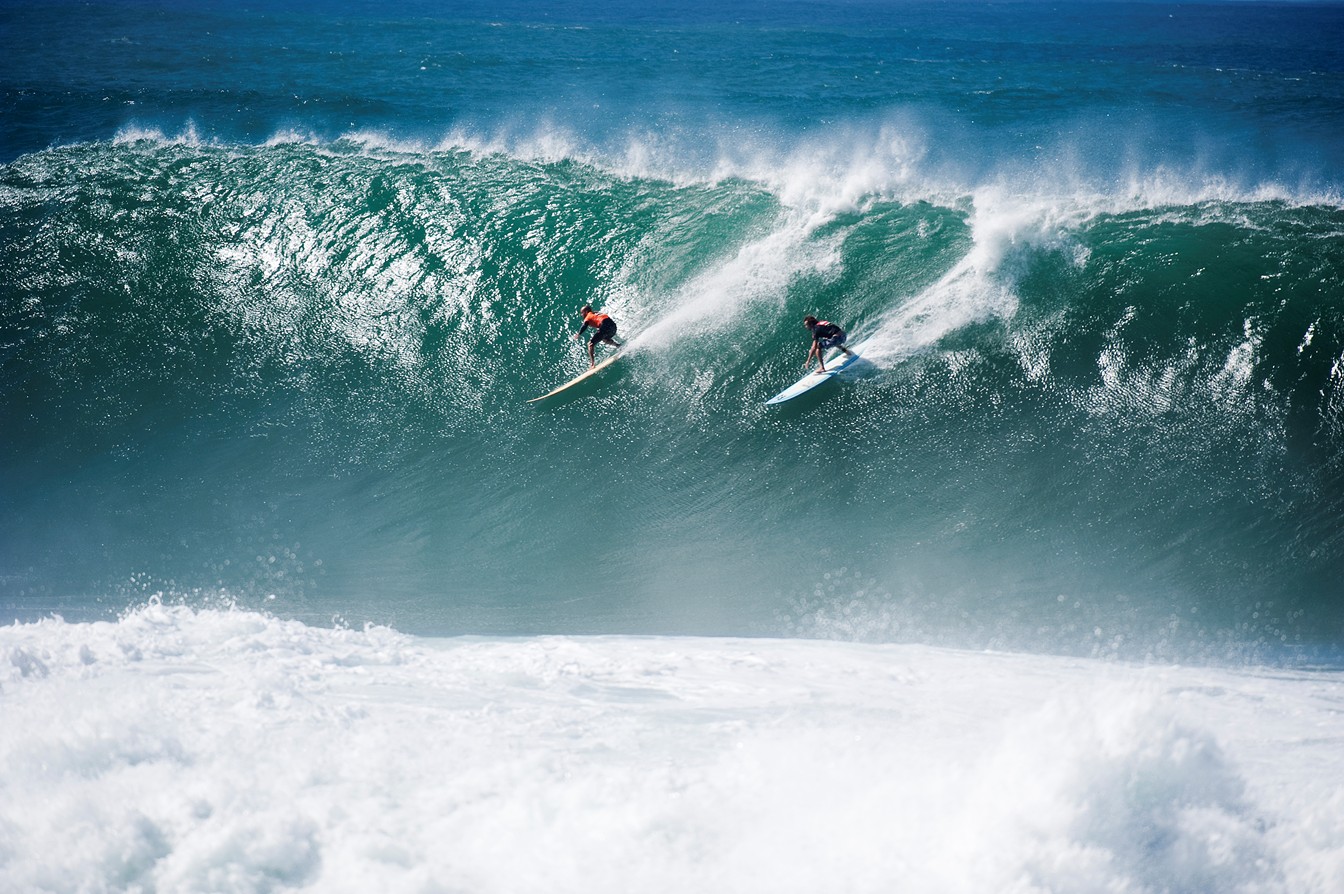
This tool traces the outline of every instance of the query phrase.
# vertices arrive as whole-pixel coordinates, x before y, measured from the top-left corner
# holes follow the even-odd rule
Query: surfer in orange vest
[[[587,350],[590,361],[590,370],[595,364],[595,347],[597,343],[602,342],[621,349],[622,345],[614,340],[617,329],[617,325],[607,314],[595,313],[590,305],[585,305],[578,311],[583,319],[583,325],[573,338],[580,339],[585,331],[590,327],[595,330],[589,341]]]
[[[812,342],[804,368],[810,368],[814,356],[819,363],[819,372],[825,372],[824,357],[825,351],[833,347],[837,347],[847,355],[853,354],[844,345],[847,335],[841,327],[828,321],[819,321],[816,317],[809,315],[804,317],[804,325],[812,333]]]

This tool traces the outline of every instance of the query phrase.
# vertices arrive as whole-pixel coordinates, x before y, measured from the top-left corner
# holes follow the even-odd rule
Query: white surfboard
[[[766,405],[780,404],[801,396],[836,376],[859,359],[859,346],[855,346],[848,355],[838,351],[831,357],[827,359],[826,371],[814,370],[767,401]]]
[[[598,363],[594,366],[568,382],[545,394],[527,401],[531,403],[542,401],[560,394],[602,371],[625,353],[619,349],[616,353]]]

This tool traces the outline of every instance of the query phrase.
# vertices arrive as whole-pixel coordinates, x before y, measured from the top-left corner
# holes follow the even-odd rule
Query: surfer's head
[[[810,329],[814,328],[817,325],[818,321],[814,316],[808,315],[804,317],[803,324]]]
[[[593,312],[593,309],[591,305],[585,304],[579,309],[578,313],[581,315],[585,315]]]

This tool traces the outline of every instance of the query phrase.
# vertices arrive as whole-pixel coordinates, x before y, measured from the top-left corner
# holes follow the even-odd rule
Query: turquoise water
[[[670,633],[820,637],[1140,657],[1336,658],[1344,636],[1341,439],[1344,343],[1344,9],[1337,5],[779,3],[703,4],[280,4],[261,9],[128,3],[0,7],[0,283],[0,620],[107,618],[152,596],[208,606],[226,602],[312,623],[375,621],[419,634]],[[783,409],[762,404],[801,373],[806,312],[840,321],[872,349],[864,371]],[[585,367],[574,310],[587,301],[609,311],[633,342],[630,356],[570,400],[526,404]]]

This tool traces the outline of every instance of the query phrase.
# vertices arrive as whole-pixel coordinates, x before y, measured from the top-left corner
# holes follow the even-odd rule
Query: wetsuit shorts
[[[818,346],[824,350],[840,346],[845,343],[847,336],[844,331],[841,331],[830,337],[817,339]]]
[[[612,319],[608,318],[601,323],[594,333],[589,342],[595,344],[612,338],[616,335],[617,329],[617,325]]]

